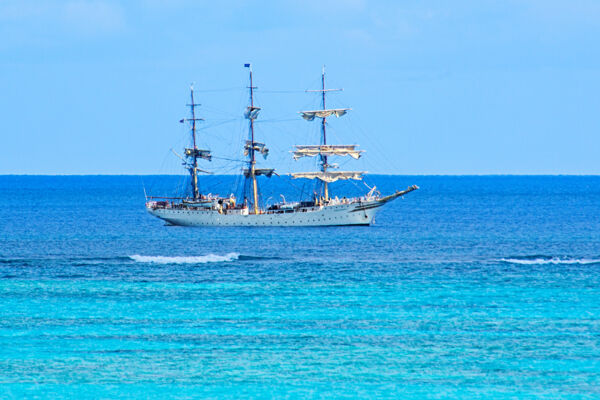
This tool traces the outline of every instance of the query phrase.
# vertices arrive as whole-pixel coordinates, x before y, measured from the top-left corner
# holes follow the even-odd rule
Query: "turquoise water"
[[[0,177],[0,392],[1,398],[266,398],[332,398],[600,399],[600,177],[483,177],[375,176],[370,178],[384,193],[418,183],[422,189],[384,207],[372,227],[292,228],[187,228],[166,226],[143,211],[142,179],[153,192],[163,192],[181,180],[175,177]],[[262,194],[266,198],[289,188],[276,181]],[[231,186],[231,178],[213,176],[214,184]]]

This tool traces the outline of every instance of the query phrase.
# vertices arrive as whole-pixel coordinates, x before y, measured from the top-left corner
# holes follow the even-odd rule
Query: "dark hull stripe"
[[[373,204],[373,205],[357,207],[356,209],[350,211],[350,212],[354,212],[368,210],[377,208],[383,206],[383,204]]]
[[[208,224],[191,224],[180,223],[160,217],[157,218],[164,220],[168,225],[176,226],[199,227],[223,226],[232,227],[261,227],[265,228],[276,227],[288,228],[305,227],[323,227],[346,226],[369,226],[371,223],[363,223],[341,224],[310,225],[287,225],[275,224],[271,225],[247,224],[233,224],[229,225],[215,224],[214,225]]]

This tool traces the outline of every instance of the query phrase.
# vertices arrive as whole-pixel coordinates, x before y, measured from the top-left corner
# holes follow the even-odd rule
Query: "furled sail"
[[[339,180],[346,180],[350,179],[357,180],[362,180],[362,175],[367,172],[361,171],[328,171],[324,172],[321,171],[317,172],[311,172],[293,173],[292,178],[296,179],[300,178],[311,179],[318,179],[324,182],[330,183]]]
[[[297,145],[292,153],[295,160],[304,157],[313,157],[318,155],[331,156],[349,156],[355,159],[359,159],[363,150],[356,150],[357,145]]]
[[[308,121],[311,121],[315,119],[315,117],[324,118],[334,115],[337,117],[340,117],[346,114],[350,110],[348,107],[343,109],[328,109],[320,110],[300,111],[301,117]]]
[[[247,107],[245,112],[244,114],[245,118],[254,120],[257,119],[259,112],[262,109],[259,107],[254,107],[250,106],[248,107]]]
[[[244,155],[248,157],[250,149],[253,147],[255,152],[258,152],[262,154],[265,159],[267,158],[269,151],[269,150],[265,145],[264,143],[254,142],[254,146],[252,146],[252,142],[249,140],[247,140],[244,149]]]
[[[254,175],[257,176],[263,175],[269,178],[274,174],[274,169],[271,169],[266,168],[262,169],[255,169],[254,171]],[[250,172],[252,172],[248,169],[243,169],[243,173],[246,177],[250,176]]]
[[[193,157],[205,159],[211,161],[212,157],[210,150],[196,149],[189,148],[185,148],[184,150],[184,154],[189,157]]]

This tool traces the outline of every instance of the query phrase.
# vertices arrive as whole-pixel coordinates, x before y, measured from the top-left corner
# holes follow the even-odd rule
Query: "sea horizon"
[[[421,176],[434,177],[459,177],[463,176],[467,177],[471,176],[482,177],[508,176],[523,177],[558,177],[562,176],[585,177],[593,177],[600,176],[600,173],[589,174],[584,172],[580,174],[576,173],[535,174],[527,173],[520,174],[516,173],[486,173],[478,174],[474,173],[466,174],[395,174],[373,173],[366,173],[365,176],[413,176],[417,177]],[[117,176],[124,176],[128,177],[135,176],[175,176],[180,177],[189,175],[184,173],[180,174],[126,174],[92,173],[80,174],[76,173],[54,174],[31,174],[27,173],[21,174],[8,174],[0,174],[0,176],[50,176],[62,176],[66,177],[71,176]],[[232,177],[239,176],[239,174],[211,174],[211,176],[223,176]],[[292,173],[285,173],[281,176],[288,176]]]

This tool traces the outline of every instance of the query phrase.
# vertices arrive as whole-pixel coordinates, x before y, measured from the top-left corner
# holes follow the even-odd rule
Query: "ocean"
[[[600,399],[600,176],[369,176],[369,181],[385,194],[417,183],[421,189],[393,202],[380,211],[371,227],[279,228],[192,228],[168,226],[144,211],[144,188],[153,195],[168,194],[183,181],[179,176],[0,176],[0,398],[222,398]],[[290,199],[299,188],[283,178],[275,178],[264,186],[263,199],[271,201],[282,192]],[[209,184],[232,188],[233,177],[212,176]],[[345,189],[357,192],[369,189],[346,184]]]

